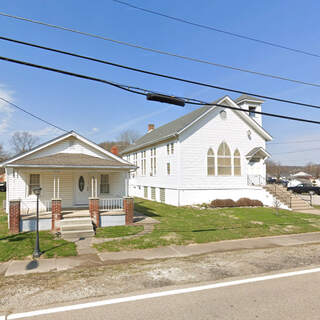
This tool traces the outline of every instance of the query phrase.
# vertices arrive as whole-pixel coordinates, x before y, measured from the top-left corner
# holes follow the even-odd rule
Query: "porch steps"
[[[270,184],[266,184],[263,188],[268,192],[273,195],[276,199],[286,205],[294,211],[307,210],[313,209],[313,207],[306,201],[297,195],[287,190],[284,186],[280,185]]]
[[[91,218],[90,217],[87,217],[83,218],[67,218],[60,221],[61,235],[64,239],[68,239],[83,238],[92,237],[94,236],[94,232]]]

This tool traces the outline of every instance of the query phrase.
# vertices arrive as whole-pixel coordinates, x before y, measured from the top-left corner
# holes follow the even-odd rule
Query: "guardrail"
[[[261,186],[266,184],[266,180],[265,177],[264,177],[260,175],[247,175],[247,184],[250,185],[257,186]]]
[[[20,208],[21,214],[27,215],[32,214],[36,214],[37,202],[36,200],[22,200],[20,203]],[[40,199],[39,204],[39,212],[49,212],[51,209],[51,201],[48,200],[42,201]]]
[[[123,208],[123,198],[109,198],[105,199],[100,199],[100,209],[103,210],[113,211],[122,210]]]

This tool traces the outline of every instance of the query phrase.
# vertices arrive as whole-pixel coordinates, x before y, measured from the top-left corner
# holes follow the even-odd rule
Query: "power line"
[[[314,142],[320,142],[320,140],[316,140],[312,139],[314,140],[299,140],[295,141],[281,142],[272,142],[268,143],[268,145],[272,145],[285,144],[294,144],[299,143]]]
[[[263,40],[232,32],[231,32],[214,27],[198,23],[192,21],[177,17],[166,14],[153,10],[148,9],[131,4],[123,1],[117,0],[111,0],[120,4],[142,11],[156,15],[176,21],[190,25],[195,26],[200,28],[225,34],[239,38],[252,41],[263,44],[291,51],[292,52],[298,53],[319,58],[320,58],[319,54],[314,53],[303,50],[290,47],[272,42]]]
[[[46,66],[35,64],[28,62],[9,58],[0,56],[0,60],[6,61],[39,69],[41,69],[58,73],[75,77],[102,83],[130,92],[145,96],[148,96],[147,92],[150,93],[156,93],[153,91],[136,87],[133,87],[117,83],[103,79],[89,76],[68,71],[54,68]],[[248,113],[249,111],[241,108],[224,105],[202,101],[197,100],[189,98],[181,97],[176,98],[184,99],[186,103],[193,105],[204,106],[216,106],[224,108]],[[306,119],[288,116],[271,113],[255,111],[252,111],[253,113],[273,117],[284,119],[316,124],[320,124],[320,121]]]
[[[36,115],[28,111],[14,103],[2,97],[0,97],[0,101],[1,100],[16,108],[25,113],[35,118],[36,119],[41,121],[59,130],[64,132],[68,132],[68,131],[48,121],[43,119]]]
[[[319,151],[320,149],[320,148],[316,148],[312,149],[308,149],[300,150],[292,151],[277,153],[273,153],[273,155],[289,154],[296,153],[304,152],[315,151]]]
[[[53,48],[44,46],[37,44],[23,41],[6,37],[0,36],[0,40],[10,41],[11,42],[33,47],[40,49],[58,53],[75,57],[116,67],[147,74],[155,76],[169,79],[197,85],[230,92],[235,93],[241,94],[245,94],[260,98],[265,99],[271,100],[279,102],[293,104],[301,106],[313,108],[320,109],[320,106],[284,99],[263,95],[250,92],[223,87],[213,85],[206,83],[191,80],[173,76],[154,72],[142,69],[131,67],[125,65],[119,64],[104,60],[82,55]]]
[[[185,60],[204,64],[227,69],[235,71],[243,72],[265,77],[279,80],[288,81],[294,83],[306,85],[316,87],[320,87],[320,84],[313,83],[281,76],[255,71],[250,70],[217,63],[209,61],[203,59],[195,58],[165,51],[152,48],[146,47],[132,43],[122,41],[94,34],[60,26],[47,23],[40,21],[12,15],[0,11],[0,15],[3,16],[19,20],[37,24],[61,30],[71,32],[90,37],[115,43],[121,45],[129,46],[130,47],[147,51],[159,54],[173,57]]]

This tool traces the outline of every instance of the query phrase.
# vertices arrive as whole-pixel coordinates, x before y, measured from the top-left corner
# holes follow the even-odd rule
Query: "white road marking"
[[[17,319],[37,316],[62,312],[77,310],[96,307],[121,303],[136,301],[160,297],[189,293],[219,288],[234,286],[244,284],[259,282],[269,280],[302,275],[320,272],[320,268],[314,268],[312,269],[302,270],[298,271],[276,274],[251,278],[239,280],[217,283],[206,285],[180,289],[170,290],[166,291],[119,298],[105,300],[92,302],[59,307],[52,308],[8,315],[7,318],[4,316],[0,316],[0,320],[4,319]]]

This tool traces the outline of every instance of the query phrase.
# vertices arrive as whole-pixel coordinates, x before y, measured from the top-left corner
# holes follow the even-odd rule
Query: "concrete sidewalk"
[[[12,261],[0,264],[0,273],[6,276],[23,275],[31,273],[53,272],[66,270],[82,266],[94,266],[115,263],[127,262],[131,260],[147,260],[185,257],[209,253],[220,252],[234,251],[250,249],[261,249],[302,245],[320,243],[320,232],[289,235],[256,238],[224,241],[201,244],[192,244],[184,246],[171,246],[140,250],[113,252],[102,252],[95,254],[82,255],[74,257],[31,260],[24,260]]]

